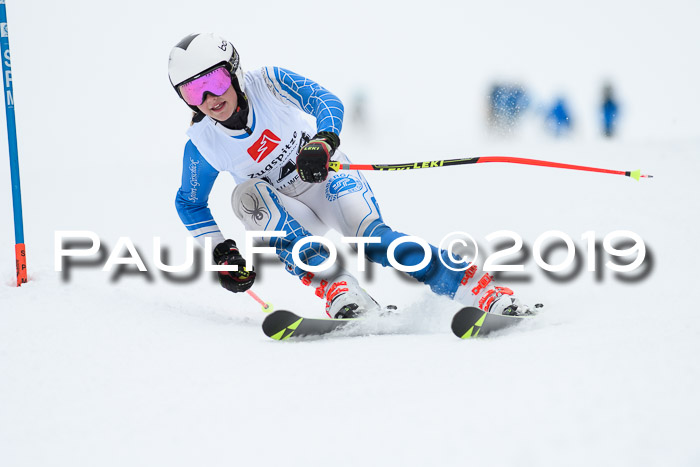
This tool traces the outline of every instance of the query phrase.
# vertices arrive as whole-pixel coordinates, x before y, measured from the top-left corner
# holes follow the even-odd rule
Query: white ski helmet
[[[244,92],[244,84],[243,71],[240,65],[240,59],[238,53],[231,43],[221,37],[211,33],[191,34],[182,39],[171,51],[169,57],[168,73],[171,84],[180,97],[179,85],[209,72],[214,68],[223,65],[229,72],[232,78],[232,82],[236,81],[241,92]]]

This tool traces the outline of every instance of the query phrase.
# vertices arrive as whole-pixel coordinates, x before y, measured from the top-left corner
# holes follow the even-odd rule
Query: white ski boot
[[[364,290],[360,286],[356,279],[352,276],[348,274],[340,274],[331,284],[326,293],[326,312],[329,317],[337,319],[342,318],[353,318],[365,313],[377,311],[381,309],[380,305]]]
[[[478,281],[474,281],[477,271],[477,266],[473,265],[465,271],[465,275],[455,294],[453,299],[468,306],[474,306],[490,313],[503,315],[516,316],[532,315],[542,310],[543,304],[537,304],[533,307],[524,304],[515,296],[513,291],[509,288],[496,285],[491,274],[487,273],[483,274]]]

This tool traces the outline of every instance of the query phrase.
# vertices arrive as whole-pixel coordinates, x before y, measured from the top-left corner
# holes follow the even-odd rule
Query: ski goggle
[[[205,96],[207,92],[217,96],[221,96],[228,90],[232,83],[230,74],[225,68],[220,67],[179,86],[179,90],[182,97],[186,103],[193,106],[197,106],[203,104]]]

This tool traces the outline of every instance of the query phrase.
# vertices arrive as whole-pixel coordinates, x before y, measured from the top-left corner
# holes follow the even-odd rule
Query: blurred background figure
[[[492,86],[489,96],[488,107],[488,124],[490,129],[495,132],[501,134],[510,134],[521,119],[523,114],[527,109],[530,103],[528,94],[522,86],[518,84],[503,84],[497,83]]]
[[[567,103],[565,97],[558,97],[545,116],[545,125],[547,130],[556,137],[562,137],[570,134],[572,127],[571,114]]]
[[[603,88],[603,95],[601,107],[603,130],[604,136],[609,138],[614,136],[616,128],[619,113],[618,104],[614,95],[614,91],[611,84],[606,84]]]
[[[363,128],[368,126],[368,98],[366,90],[363,88],[359,88],[354,91],[348,107],[349,119],[358,127]]]

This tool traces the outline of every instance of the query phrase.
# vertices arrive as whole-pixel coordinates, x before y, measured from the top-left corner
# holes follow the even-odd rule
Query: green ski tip
[[[285,329],[283,329],[277,333],[271,336],[269,336],[273,339],[278,340],[282,340],[285,330],[286,332],[286,327]]]
[[[462,339],[466,339],[478,336],[482,326],[483,326],[487,312],[484,312],[481,317],[465,334],[461,336]]]
[[[461,339],[467,339],[472,337],[472,333],[474,329],[474,326],[473,326],[469,328],[469,329],[465,334],[461,336]]]
[[[630,171],[630,177],[638,181],[640,180],[641,170]]]

